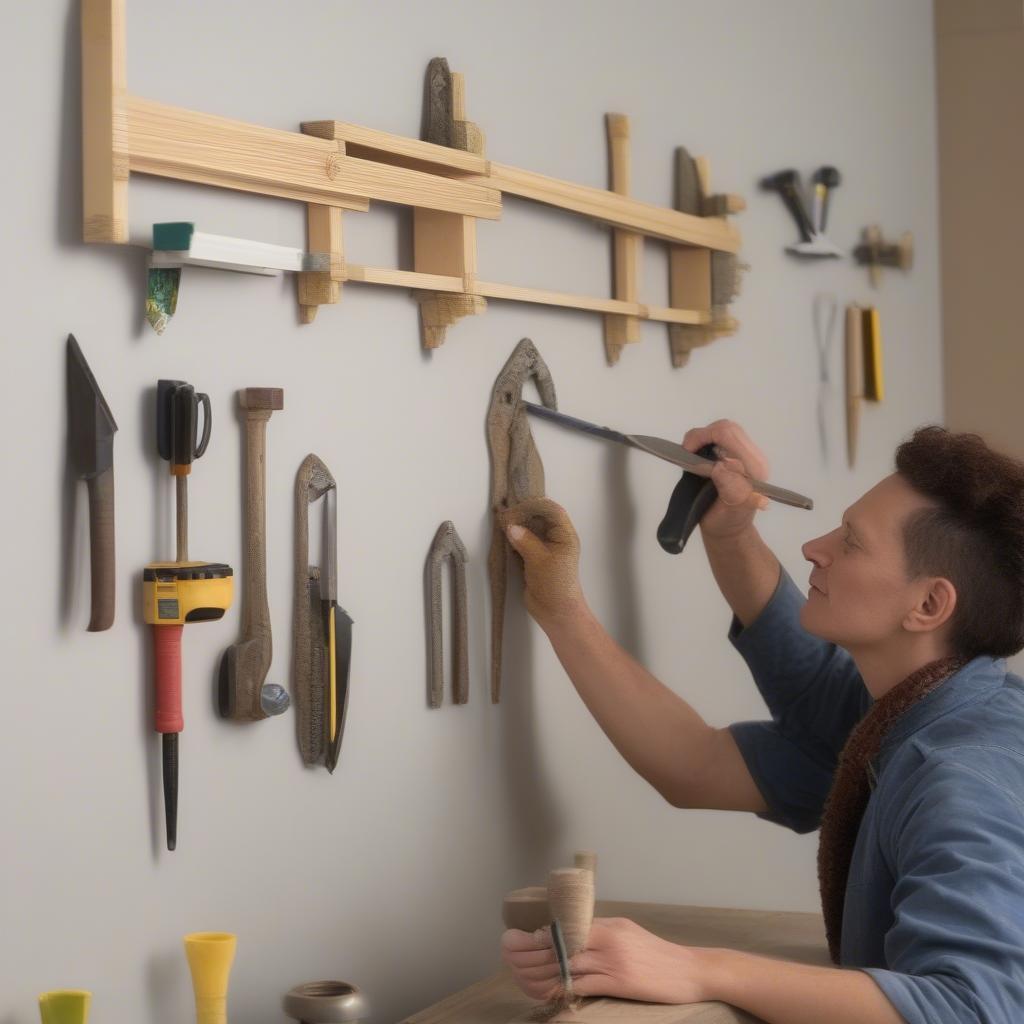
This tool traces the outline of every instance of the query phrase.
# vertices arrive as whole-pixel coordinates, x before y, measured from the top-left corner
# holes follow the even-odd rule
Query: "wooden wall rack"
[[[311,323],[320,306],[339,302],[344,281],[409,288],[420,302],[422,341],[428,349],[442,345],[448,327],[463,317],[484,311],[488,298],[582,309],[603,314],[608,362],[615,363],[623,346],[639,339],[639,324],[646,319],[671,326],[674,364],[681,365],[690,349],[736,329],[722,306],[712,304],[713,253],[736,254],[740,235],[725,215],[743,208],[740,197],[705,195],[704,216],[645,203],[629,196],[629,125],[623,115],[608,115],[611,191],[588,187],[487,160],[481,131],[466,119],[464,81],[442,62],[431,62],[427,102],[442,112],[429,132],[443,143],[408,138],[334,120],[303,122],[300,132],[284,131],[154,102],[128,93],[126,80],[125,0],[81,0],[84,238],[86,242],[127,243],[128,237],[127,197],[130,174],[146,174],[299,201],[307,204],[308,251],[329,254],[329,270],[301,271],[296,278],[301,321]],[[614,268],[612,297],[593,297],[483,281],[477,275],[476,219],[499,219],[505,195],[549,205],[603,223],[612,229]],[[411,207],[414,218],[414,266],[409,270],[365,266],[345,259],[342,211],[365,212],[374,201]],[[666,307],[644,304],[639,299],[641,251],[645,238],[668,244],[670,255],[670,304]]]

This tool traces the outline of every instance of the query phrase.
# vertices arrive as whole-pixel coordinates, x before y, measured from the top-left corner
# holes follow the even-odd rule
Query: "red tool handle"
[[[155,730],[159,733],[180,733],[184,725],[181,707],[181,639],[183,624],[152,626],[153,641],[155,688]]]

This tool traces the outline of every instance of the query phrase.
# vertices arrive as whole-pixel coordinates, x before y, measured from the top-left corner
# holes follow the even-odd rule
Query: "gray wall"
[[[196,271],[185,275],[179,313],[162,339],[143,326],[144,254],[80,245],[77,5],[54,1],[23,7],[2,41],[7,155],[0,168],[5,207],[3,396],[4,712],[1,721],[0,1023],[34,1021],[37,992],[67,985],[93,989],[95,1021],[165,1024],[189,1019],[191,993],[179,939],[187,930],[226,929],[240,934],[230,1002],[234,1021],[277,1022],[280,994],[297,981],[342,976],[371,992],[377,1022],[391,1022],[491,970],[497,961],[499,897],[588,846],[600,852],[603,897],[813,910],[815,842],[740,815],[673,811],[629,771],[585,713],[542,636],[511,603],[505,700],[495,708],[486,699],[487,460],[482,423],[493,378],[520,336],[531,335],[549,363],[565,410],[669,438],[718,416],[740,419],[770,454],[774,479],[817,498],[813,514],[772,507],[762,531],[798,580],[804,580],[800,542],[834,526],[843,508],[889,469],[893,445],[916,425],[941,418],[932,16],[929,0],[523,3],[167,2],[129,0],[129,90],[154,99],[292,130],[301,120],[334,117],[409,135],[418,133],[424,65],[438,53],[467,74],[469,113],[485,129],[492,158],[592,185],[606,183],[605,110],[633,116],[635,195],[669,204],[673,146],[710,156],[715,186],[750,197],[740,224],[751,269],[736,310],[743,329],[671,371],[664,328],[649,324],[615,370],[606,368],[597,317],[494,301],[485,316],[460,324],[433,357],[419,351],[416,306],[404,292],[354,285],[310,327],[298,327],[291,282]],[[157,739],[150,729],[148,635],[139,622],[139,571],[150,559],[173,556],[170,480],[152,452],[151,390],[159,376],[188,378],[215,401],[214,440],[192,477],[194,555],[240,565],[240,431],[232,409],[237,387],[283,386],[286,406],[269,424],[269,585],[277,652],[270,680],[288,682],[292,483],[302,456],[316,450],[340,481],[340,598],[357,620],[352,695],[342,761],[335,777],[300,766],[291,717],[238,728],[215,719],[210,694],[218,654],[237,637],[238,615],[186,630],[180,845],[172,856],[163,851]],[[583,581],[595,610],[617,637],[716,724],[765,711],[725,634],[728,618],[697,543],[679,559],[662,554],[653,534],[677,475],[669,466],[538,427],[551,493],[571,510],[584,542]],[[117,418],[118,618],[111,632],[87,636],[88,573],[83,497],[65,480],[64,337],[77,334]],[[867,222],[916,233],[919,260],[911,275],[889,275],[876,295],[852,261],[799,265],[781,251],[795,233],[779,201],[754,187],[761,172],[831,162],[844,172],[829,233],[847,249]],[[889,398],[864,414],[859,465],[845,468],[839,338],[832,356],[831,456],[823,462],[815,433],[816,366],[810,304],[819,289],[881,306]],[[604,230],[509,201],[502,223],[480,226],[481,277],[603,294],[610,251]],[[470,549],[472,699],[468,707],[426,710],[422,570],[428,543],[441,519],[453,518]],[[142,235],[153,220],[190,219],[208,231],[302,245],[300,206],[138,179],[129,190],[132,230]],[[408,247],[402,219],[387,210],[345,217],[350,259],[391,266]],[[664,254],[650,249],[646,298],[666,302]]]

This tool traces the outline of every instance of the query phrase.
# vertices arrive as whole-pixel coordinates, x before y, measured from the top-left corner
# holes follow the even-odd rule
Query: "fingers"
[[[501,939],[501,948],[503,953],[512,953],[516,954],[529,953],[542,953],[553,958],[554,954],[551,943],[549,930],[545,927],[533,932],[529,932],[517,929],[509,929],[503,932]]]
[[[737,422],[722,419],[705,426],[689,430],[683,440],[683,447],[692,452],[696,452],[706,444],[714,444],[728,455],[740,461],[748,474],[765,480],[769,473],[768,463],[762,451],[757,447],[744,429]]]
[[[537,536],[548,545],[561,545],[576,542],[576,533],[571,521],[565,510],[550,498],[540,497],[525,500],[500,513],[501,524],[507,529],[514,525],[523,527]]]

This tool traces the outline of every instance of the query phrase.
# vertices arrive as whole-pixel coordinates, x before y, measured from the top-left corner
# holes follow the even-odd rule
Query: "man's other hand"
[[[569,516],[561,506],[546,497],[527,500],[501,513],[500,521],[513,548],[523,559],[526,589],[525,601],[528,612],[544,629],[574,615],[584,606],[578,575],[580,546],[577,535]]]
[[[678,945],[655,936],[631,920],[619,918],[594,918],[586,948],[570,960],[574,994],[582,997],[601,996],[670,1004],[684,1004],[703,1001],[709,998],[705,984],[701,950]],[[507,930],[502,937],[502,957],[522,991],[534,999],[545,1001],[561,994],[560,974],[548,927],[534,932]]]
[[[721,454],[719,460],[713,468],[711,478],[718,492],[718,499],[703,517],[700,524],[702,535],[707,539],[728,539],[739,535],[751,526],[756,512],[768,508],[768,498],[753,491],[750,481],[750,477],[767,480],[770,468],[764,455],[739,424],[729,420],[718,420],[705,427],[691,429],[685,436],[682,443],[684,448],[695,453],[708,444],[714,444]]]

